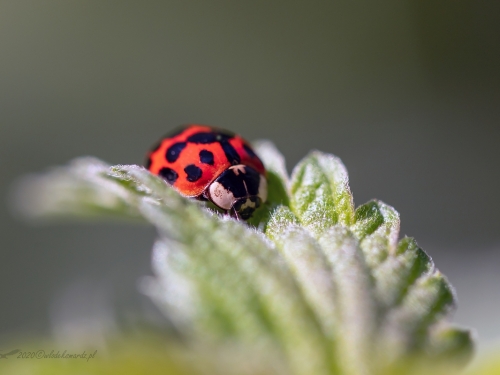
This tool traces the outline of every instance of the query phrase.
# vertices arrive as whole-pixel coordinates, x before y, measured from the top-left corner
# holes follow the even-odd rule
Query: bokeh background
[[[153,228],[123,223],[90,224],[72,223],[36,225],[24,223],[9,209],[13,184],[23,174],[42,171],[81,155],[92,155],[114,164],[142,164],[146,151],[162,135],[176,125],[192,122],[211,124],[231,129],[249,139],[266,138],[273,140],[286,156],[289,170],[312,148],[339,155],[348,168],[356,205],[376,197],[395,207],[402,216],[402,235],[414,236],[456,288],[460,304],[454,321],[477,329],[482,347],[500,339],[500,151],[500,2],[494,0],[270,1],[70,1],[0,0],[0,297],[0,343],[20,334],[45,334],[75,318],[86,328],[92,319],[113,322],[117,316],[128,323],[147,315],[156,320],[155,310],[137,290],[137,279],[151,273],[149,257],[155,234]]]

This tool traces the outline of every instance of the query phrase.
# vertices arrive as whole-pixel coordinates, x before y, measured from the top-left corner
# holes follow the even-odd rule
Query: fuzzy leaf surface
[[[109,166],[94,158],[81,158],[43,175],[27,177],[19,186],[18,200],[21,212],[32,217],[110,217],[124,217],[144,220],[158,228],[159,236],[153,251],[153,269],[156,276],[148,279],[141,289],[152,298],[186,338],[195,342],[208,337],[218,342],[233,341],[242,343],[247,347],[272,348],[294,374],[334,374],[347,375],[388,373],[411,361],[428,364],[444,361],[451,363],[463,362],[470,356],[473,346],[470,332],[450,323],[449,318],[455,307],[456,298],[452,286],[436,268],[431,258],[410,238],[399,239],[400,217],[395,209],[375,199],[354,209],[346,168],[337,157],[314,150],[294,168],[290,179],[287,175],[284,158],[270,141],[259,141],[255,146],[268,171],[269,199],[255,214],[249,223],[237,222],[208,209],[201,203],[183,198],[161,179],[138,166]]]

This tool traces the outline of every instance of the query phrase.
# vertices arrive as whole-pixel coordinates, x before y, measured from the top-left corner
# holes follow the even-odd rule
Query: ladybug
[[[145,166],[151,173],[160,176],[183,196],[195,198],[202,200],[208,200],[237,219],[248,220],[256,209],[267,200],[267,188],[266,171],[262,162],[252,149],[248,142],[239,136],[226,130],[206,125],[191,124],[183,127],[174,133],[162,138],[156,147],[149,152]]]

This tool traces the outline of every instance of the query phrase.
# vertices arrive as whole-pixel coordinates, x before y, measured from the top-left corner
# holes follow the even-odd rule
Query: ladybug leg
[[[240,221],[240,218],[237,212],[233,208],[229,210],[225,213],[238,221]]]
[[[210,200],[206,197],[205,193],[204,193],[200,195],[195,198],[197,200],[202,201],[206,201]]]

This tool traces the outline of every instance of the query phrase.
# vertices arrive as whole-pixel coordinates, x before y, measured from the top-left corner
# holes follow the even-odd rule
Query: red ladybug
[[[267,187],[266,172],[262,162],[246,141],[239,136],[225,130],[205,125],[190,124],[183,127],[176,132],[163,138],[159,143],[148,155],[146,167],[151,173],[161,176],[182,195],[211,201],[218,207],[229,212],[238,219],[248,220],[256,209],[267,200]]]

